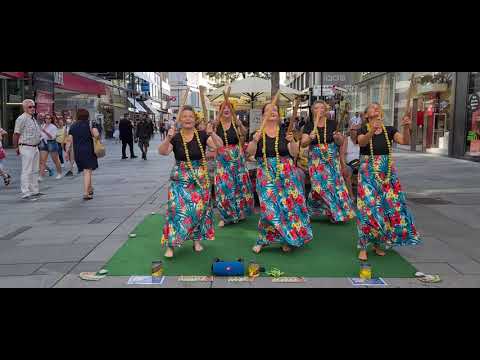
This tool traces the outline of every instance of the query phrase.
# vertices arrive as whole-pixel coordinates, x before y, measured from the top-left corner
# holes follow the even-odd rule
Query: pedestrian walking
[[[120,137],[119,125],[119,121],[117,120],[115,123],[113,137],[115,141],[115,144],[118,144]]]
[[[147,154],[150,140],[153,135],[153,129],[150,125],[146,119],[141,119],[137,125],[135,137],[138,141],[138,145],[142,153],[142,158],[143,160],[147,160]]]
[[[164,119],[163,121],[162,119],[159,125],[160,138],[162,141],[165,140],[165,135],[166,131]]]
[[[41,128],[41,142],[39,146],[40,152],[40,172],[39,181],[43,181],[43,175],[46,169],[46,165],[48,158],[49,153],[50,156],[55,165],[57,173],[56,179],[58,180],[62,178],[62,170],[59,158],[56,138],[58,129],[53,123],[52,115],[48,114],[45,114],[45,121]]]
[[[184,106],[179,113],[179,117],[182,127],[178,132],[174,127],[170,128],[166,139],[158,148],[160,154],[166,156],[174,152],[176,162],[171,172],[167,206],[166,219],[161,240],[162,247],[167,247],[165,257],[170,258],[174,256],[174,248],[183,245],[186,240],[193,240],[193,250],[200,253],[203,249],[200,241],[209,240],[214,240],[215,234],[213,219],[213,213],[211,201],[211,186],[208,174],[206,151],[207,144],[213,150],[217,147],[211,136],[213,132],[212,125],[208,126],[207,131],[198,131],[195,127],[196,122],[194,110],[189,106]]]
[[[40,195],[38,179],[39,173],[39,145],[41,141],[42,133],[39,125],[33,115],[35,111],[35,102],[30,99],[25,99],[22,103],[23,113],[16,119],[13,140],[13,144],[16,150],[17,155],[21,157],[22,164],[21,183],[22,199],[28,200]]]
[[[77,120],[71,127],[69,131],[68,142],[67,147],[73,144],[74,148],[74,153],[75,159],[79,173],[83,173],[84,193],[83,200],[89,200],[93,199],[94,192],[92,183],[93,181],[93,171],[98,168],[98,162],[97,157],[94,151],[94,147],[93,138],[99,139],[100,135],[98,131],[95,127],[90,128],[89,121],[89,112],[84,109],[79,109],[77,112]]]
[[[248,171],[246,167],[246,158],[241,146],[240,136],[246,134],[247,130],[236,117],[231,103],[226,98],[220,107],[219,114],[220,114],[214,125],[216,137],[219,144],[217,151],[215,173],[215,196],[216,206],[219,211],[220,219],[218,226],[222,227],[228,224],[232,224],[237,223],[253,213],[254,201],[252,186]]]
[[[133,127],[131,121],[126,118],[124,118],[120,121],[119,128],[120,135],[120,139],[122,142],[122,159],[127,159],[126,153],[126,149],[127,145],[129,146],[130,154],[130,158],[133,159],[138,157],[134,155],[133,140],[134,142],[133,135]]]
[[[65,119],[65,152],[65,158],[69,165],[68,167],[68,171],[66,172],[65,177],[70,177],[74,175],[73,170],[75,162],[73,147],[73,143],[68,146],[67,147],[67,142],[69,131],[74,122],[71,116],[66,116]]]
[[[358,210],[357,225],[359,238],[358,243],[359,253],[358,258],[365,261],[368,257],[367,253],[368,247],[372,246],[376,255],[382,256],[386,255],[384,250],[396,246],[418,245],[421,241],[415,226],[413,217],[406,205],[406,199],[398,177],[398,172],[392,157],[392,146],[393,142],[407,146],[410,142],[410,130],[411,120],[409,116],[404,116],[402,120],[402,134],[394,126],[384,126],[384,111],[379,103],[371,103],[367,109],[368,124],[361,128],[358,138],[358,142],[360,146],[360,161],[357,206]]]
[[[247,151],[249,155],[255,156],[257,161],[256,190],[259,198],[261,211],[258,226],[258,235],[256,243],[252,250],[256,253],[261,252],[264,247],[274,244],[280,244],[283,252],[289,252],[294,248],[302,247],[313,239],[309,215],[306,206],[303,188],[297,173],[293,160],[298,154],[298,143],[294,141],[293,133],[288,133],[280,128],[278,107],[273,104],[266,104],[262,110],[263,122],[261,128],[254,135],[248,146]]]
[[[3,136],[7,136],[7,131],[0,127],[0,175],[3,179],[5,187],[9,185],[11,181],[11,177],[7,172],[4,167],[4,162],[6,157],[6,153],[3,147],[2,140],[3,140]]]
[[[56,117],[55,125],[57,126],[57,134],[56,136],[57,148],[61,165],[64,167],[65,163],[63,154],[65,146],[65,141],[66,135],[67,135],[63,116],[60,116]]]
[[[307,123],[303,130],[302,141],[302,145],[310,145],[309,168],[309,173],[311,184],[311,189],[307,201],[307,205],[310,216],[327,216],[332,223],[340,223],[348,221],[355,217],[354,207],[344,180],[341,173],[340,162],[340,148],[343,144],[344,138],[342,134],[336,130],[336,121],[328,119],[328,111],[329,107],[326,102],[319,100],[312,105],[312,114],[315,121]]]

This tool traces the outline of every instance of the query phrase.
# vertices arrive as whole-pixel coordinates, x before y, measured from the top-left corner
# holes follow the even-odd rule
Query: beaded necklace
[[[277,168],[275,182],[279,181],[280,173],[280,165],[279,144],[279,127],[277,124],[276,129],[275,144],[276,166]],[[266,152],[266,134],[265,127],[263,127],[262,130],[262,150],[265,169],[266,174],[269,181],[272,182],[272,180],[268,167]]]
[[[316,135],[318,144],[320,148],[320,152],[323,160],[326,162],[331,162],[332,155],[331,154],[330,149],[327,143],[327,121],[325,118],[324,131],[324,143],[322,143],[320,142],[320,138],[318,130],[318,128],[316,125],[314,131]],[[321,144],[327,147],[327,152],[328,156],[326,160],[323,152]]]
[[[227,132],[224,126],[222,121],[221,124],[224,136],[224,142],[225,146],[228,146],[228,139]],[[237,129],[234,123],[233,119],[232,118],[231,125],[235,131],[235,132],[240,145],[240,140]]]
[[[180,132],[184,148],[185,155],[187,160],[187,165],[189,168],[195,181],[200,188],[202,188],[202,185],[201,185],[199,180],[194,171],[187,145],[183,132],[183,129],[181,129]],[[199,147],[201,153],[202,159],[202,165],[207,173],[206,178],[206,186],[207,190],[210,189],[210,183],[209,179],[207,163],[205,153],[199,137],[198,131],[194,128],[193,131]]]
[[[388,168],[387,175],[384,180],[380,178],[379,171],[379,163],[376,163],[374,158],[373,137],[373,135],[369,142],[370,148],[370,155],[372,160],[372,164],[375,174],[376,180],[384,184],[388,184],[390,182],[392,162],[392,152],[391,145],[390,141],[388,137],[388,133],[384,124],[382,124],[382,130],[384,134],[388,150]],[[366,124],[369,132],[371,128],[370,124]]]

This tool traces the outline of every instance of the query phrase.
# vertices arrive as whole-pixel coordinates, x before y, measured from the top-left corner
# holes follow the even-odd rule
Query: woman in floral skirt
[[[336,121],[327,119],[329,105],[322,101],[316,101],[312,106],[312,113],[314,116],[314,121],[307,124],[304,128],[302,138],[302,146],[310,145],[310,153],[308,166],[311,184],[311,190],[308,197],[307,204],[309,212],[311,216],[327,216],[332,223],[346,222],[354,218],[355,214],[352,201],[349,194],[346,184],[341,173],[339,151],[343,143],[344,139],[343,135],[336,131]]]
[[[260,202],[261,213],[258,228],[258,237],[253,251],[258,254],[263,247],[273,244],[279,244],[284,252],[289,252],[294,248],[301,247],[312,240],[312,229],[310,223],[310,218],[306,206],[303,188],[298,177],[292,157],[297,157],[299,144],[295,141],[292,133],[286,133],[285,129],[280,129],[278,108],[273,103],[265,105],[262,111],[263,121],[261,129],[255,133],[247,149],[249,155],[255,156],[258,165],[256,180],[256,189]]]
[[[215,173],[215,196],[217,208],[221,219],[218,225],[222,227],[228,224],[237,223],[243,220],[253,212],[254,203],[254,199],[252,191],[252,186],[247,168],[245,155],[241,147],[242,146],[240,138],[246,134],[247,130],[236,117],[231,103],[227,99],[221,104],[219,118],[214,125],[216,129],[216,134],[219,138],[221,142],[221,146],[217,150]]]
[[[385,249],[395,246],[415,245],[421,243],[415,226],[413,217],[406,205],[405,196],[398,178],[398,172],[392,157],[392,145],[394,141],[400,144],[410,144],[410,118],[406,115],[402,120],[402,133],[392,126],[385,126],[383,122],[383,111],[378,103],[372,103],[368,108],[368,124],[362,127],[359,133],[358,140],[360,147],[360,165],[358,178],[357,219],[359,241],[357,246],[360,250],[358,258],[364,261],[368,259],[367,250],[371,244],[376,255],[385,256]]]
[[[168,156],[173,150],[176,162],[171,172],[166,219],[161,240],[162,245],[167,247],[165,257],[170,258],[174,256],[174,248],[182,246],[186,240],[193,240],[193,250],[200,253],[203,249],[200,241],[207,240],[214,240],[215,235],[213,221],[210,186],[205,152],[207,145],[214,150],[219,145],[210,124],[205,131],[200,131],[195,128],[196,120],[194,110],[189,106],[184,106],[179,113],[178,118],[182,129],[178,131],[173,127],[169,129],[166,139],[159,147],[159,154]]]

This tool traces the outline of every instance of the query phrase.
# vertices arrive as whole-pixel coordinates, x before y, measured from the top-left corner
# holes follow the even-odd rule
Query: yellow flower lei
[[[225,129],[223,122],[221,122],[222,129],[224,134],[224,145],[226,146],[230,145],[228,143],[227,131]],[[232,118],[231,125],[235,131],[235,132],[240,145],[240,139],[237,128],[236,127],[233,119]]]
[[[390,181],[392,164],[392,152],[391,145],[390,141],[388,137],[388,133],[384,124],[382,124],[382,130],[385,137],[388,150],[388,167],[387,176],[383,180],[379,175],[379,164],[375,162],[374,158],[373,137],[373,135],[369,142],[370,148],[370,155],[372,160],[372,164],[375,174],[376,179],[380,182],[387,185]],[[369,132],[371,128],[370,124],[366,125]]]
[[[314,131],[317,138],[317,141],[320,148],[320,152],[323,160],[326,162],[331,162],[332,154],[331,156],[330,149],[327,143],[327,119],[325,119],[324,132],[324,142],[323,144],[321,143],[317,126],[313,126],[315,127]],[[325,159],[321,145],[326,145],[327,147],[327,151],[328,157],[329,158]]]
[[[277,124],[276,131],[275,142],[276,166],[277,168],[275,182],[279,180],[281,168],[279,150],[279,127]],[[265,171],[268,179],[271,183],[272,180],[268,167],[266,152],[266,132],[264,126],[262,129],[262,143],[263,141],[262,148],[263,158],[265,167]]]
[[[205,154],[198,132],[194,127],[193,131],[196,139],[199,146],[202,158],[202,165],[206,173],[206,186],[207,192],[210,188],[210,184],[207,163]],[[196,182],[201,189],[202,187],[199,180],[194,171],[187,145],[183,132],[183,129],[181,129],[180,132],[184,148],[185,154],[187,160],[187,164]]]

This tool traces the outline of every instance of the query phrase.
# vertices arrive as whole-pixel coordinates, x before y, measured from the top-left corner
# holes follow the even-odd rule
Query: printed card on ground
[[[367,280],[366,280],[359,278],[349,278],[350,281],[353,286],[388,286],[388,284],[381,278],[374,278]]]
[[[272,282],[287,283],[298,283],[305,282],[305,279],[302,277],[280,277],[278,278],[274,278],[273,277]]]
[[[152,276],[131,276],[126,284],[131,285],[160,285],[164,283],[165,277],[163,276],[159,278],[156,278],[152,279]]]
[[[180,276],[178,279],[178,281],[183,282],[210,282],[214,280],[214,277],[212,276]]]

